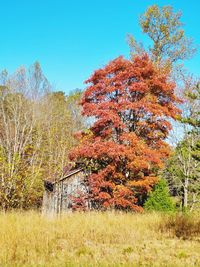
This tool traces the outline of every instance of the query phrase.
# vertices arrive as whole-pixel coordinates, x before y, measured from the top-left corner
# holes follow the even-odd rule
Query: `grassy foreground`
[[[111,213],[73,213],[54,218],[45,217],[38,213],[34,212],[15,213],[0,214],[0,266],[50,266],[54,267],[59,266],[157,266],[179,266],[183,267],[200,266],[200,240],[196,239],[182,239],[172,235],[167,231],[160,230],[160,226],[165,217],[158,214],[127,214]]]

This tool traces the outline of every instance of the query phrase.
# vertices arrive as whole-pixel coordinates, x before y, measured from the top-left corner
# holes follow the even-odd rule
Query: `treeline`
[[[188,84],[184,91],[184,104],[182,108],[182,117],[180,118],[180,122],[182,126],[182,129],[176,132],[176,136],[173,136],[174,139],[178,139],[176,146],[173,150],[173,153],[169,160],[166,162],[166,166],[163,172],[163,176],[168,182],[169,187],[171,192],[171,195],[176,197],[179,204],[184,210],[190,209],[191,211],[200,208],[200,83],[196,82],[190,85]],[[180,140],[181,130],[183,136],[182,140]]]
[[[55,92],[43,73],[39,63],[36,63],[28,69],[20,68],[11,76],[5,70],[0,75],[0,178],[0,205],[2,209],[15,208],[28,208],[39,207],[41,203],[43,191],[43,179],[53,179],[57,177],[62,177],[63,173],[68,162],[67,158],[69,151],[76,143],[73,133],[84,128],[84,122],[81,116],[81,109],[78,104],[81,96],[81,91],[77,90],[66,96],[64,92],[60,91]]]

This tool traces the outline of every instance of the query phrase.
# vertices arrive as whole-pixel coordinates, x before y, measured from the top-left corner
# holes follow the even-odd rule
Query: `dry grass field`
[[[173,221],[164,215],[156,214],[135,214],[105,213],[74,213],[52,218],[45,217],[38,213],[34,212],[12,213],[0,213],[0,266],[6,267],[15,266],[50,266],[54,267],[58,266],[62,267],[67,266],[135,266],[174,266],[189,267],[196,266],[200,266],[200,239],[198,229],[193,232],[189,229],[199,217],[195,217],[187,223],[180,221],[180,225],[176,228]],[[196,225],[199,223],[200,228],[200,221],[196,221]],[[180,232],[186,231],[185,235]]]

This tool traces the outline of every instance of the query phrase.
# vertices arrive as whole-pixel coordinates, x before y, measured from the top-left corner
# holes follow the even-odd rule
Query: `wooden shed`
[[[72,209],[72,198],[74,197],[78,197],[79,194],[80,196],[80,192],[83,194],[87,194],[88,190],[88,188],[86,184],[86,176],[85,172],[81,169],[74,169],[65,174],[65,176],[58,180],[53,182],[47,181],[44,182],[44,185],[45,189],[43,197],[43,206],[42,208],[44,213],[51,213],[51,214],[64,212],[69,211]]]

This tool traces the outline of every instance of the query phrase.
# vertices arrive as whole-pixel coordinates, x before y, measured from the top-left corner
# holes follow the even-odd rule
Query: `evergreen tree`
[[[173,211],[175,210],[175,206],[172,201],[170,197],[169,190],[166,182],[164,179],[160,179],[160,181],[156,184],[154,189],[150,194],[147,200],[144,205],[145,210],[146,210],[153,211],[151,210],[158,211]]]
[[[197,140],[194,145],[192,155],[195,160],[200,161],[200,143],[199,139],[200,133],[200,82],[198,82],[197,85],[192,88],[192,91],[191,91],[187,93],[188,99],[192,104],[191,107],[191,111],[188,118],[183,119],[183,122],[188,123],[193,127],[192,133],[197,136],[196,140]]]

